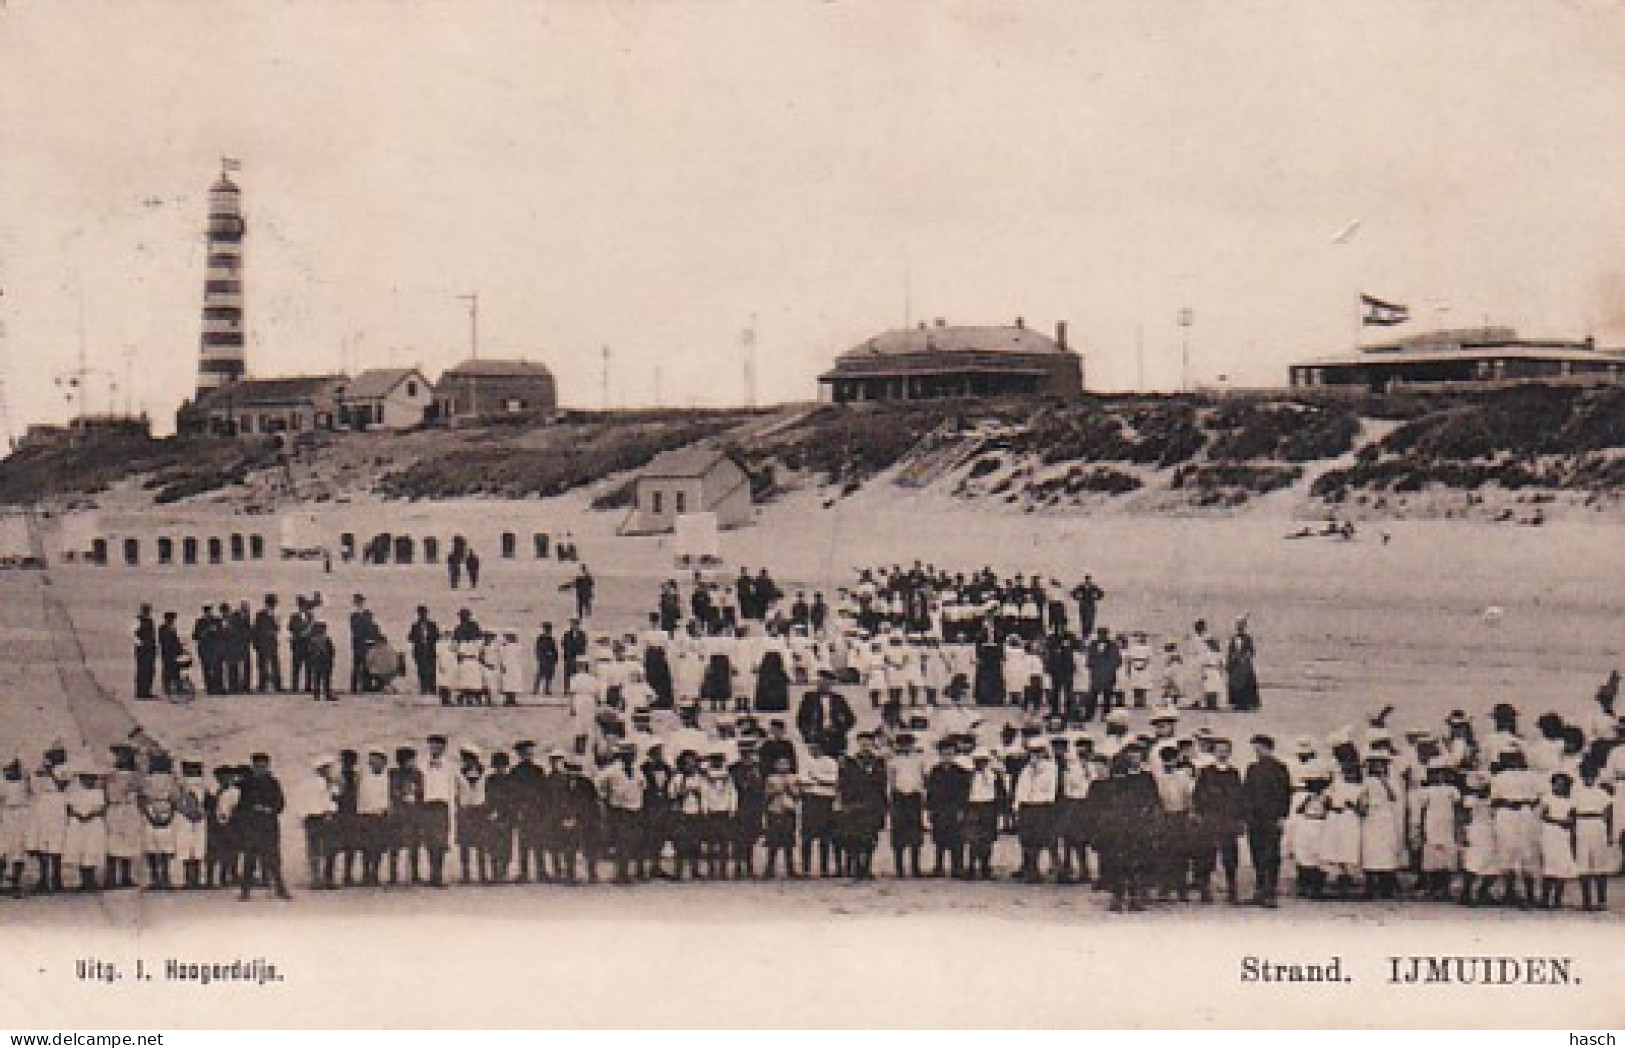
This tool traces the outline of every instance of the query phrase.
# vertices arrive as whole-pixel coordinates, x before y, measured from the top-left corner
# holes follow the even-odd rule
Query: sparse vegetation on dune
[[[913,490],[941,483],[956,497],[1057,508],[1146,493],[1152,511],[1176,505],[1229,508],[1302,484],[1302,493],[1327,503],[1387,506],[1386,496],[1440,491],[1577,491],[1606,499],[1625,493],[1625,389],[1526,386],[1486,392],[1322,400],[1284,393],[1277,397],[1133,396],[1056,401],[947,402],[746,410],[567,412],[553,419],[519,418],[496,425],[395,434],[326,435],[296,456],[289,480],[308,499],[369,490],[391,498],[550,497],[618,476],[617,483],[594,492],[593,508],[613,512],[631,504],[627,475],[665,451],[712,438],[725,440],[751,471],[757,500],[769,501],[798,488],[829,485],[850,496],[884,477]],[[92,495],[133,476],[162,504],[259,484],[255,475],[282,465],[274,442],[187,438],[153,440],[107,434],[64,446],[26,449],[0,463],[0,499],[13,503],[61,495]]]

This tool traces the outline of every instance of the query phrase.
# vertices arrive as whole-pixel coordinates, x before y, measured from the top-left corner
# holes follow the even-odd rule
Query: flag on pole
[[[1409,306],[1387,302],[1363,293],[1360,297],[1363,312],[1362,325],[1387,327],[1406,323],[1410,320]]]
[[[239,158],[226,157],[222,157],[221,163],[223,172],[233,172],[241,170],[241,162]]]

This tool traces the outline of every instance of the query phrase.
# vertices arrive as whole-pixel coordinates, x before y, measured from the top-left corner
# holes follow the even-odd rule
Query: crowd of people
[[[1276,904],[1283,865],[1302,898],[1453,898],[1466,905],[1561,906],[1575,882],[1583,909],[1607,908],[1607,880],[1620,869],[1621,835],[1613,799],[1625,778],[1614,676],[1599,692],[1595,722],[1575,726],[1548,712],[1526,733],[1514,708],[1496,705],[1482,736],[1462,710],[1436,730],[1391,731],[1385,709],[1362,727],[1294,741],[1284,759],[1267,733],[1247,732],[1246,749],[1207,726],[1180,734],[1182,710],[1258,710],[1257,647],[1244,618],[1224,641],[1199,620],[1188,637],[1153,645],[1147,632],[1116,633],[1098,623],[1106,594],[1089,576],[1072,588],[1039,576],[950,573],[918,564],[863,570],[834,596],[782,589],[765,568],[733,579],[663,583],[641,631],[588,633],[594,594],[586,567],[569,583],[577,613],[561,632],[544,623],[528,664],[516,630],[483,628],[465,608],[446,631],[420,606],[405,635],[419,690],[447,705],[488,705],[556,695],[569,709],[562,745],[543,751],[529,738],[497,751],[432,735],[423,745],[346,749],[301,772],[288,802],[304,831],[311,885],[326,888],[402,883],[481,882],[666,878],[871,876],[883,840],[895,875],[991,879],[1011,838],[1011,874],[1031,882],[1088,883],[1110,893],[1112,910],[1190,899]],[[43,806],[49,824],[60,793],[70,821],[104,801],[108,863],[101,885],[128,886],[133,829],[173,827],[185,885],[249,887],[259,876],[280,890],[280,866],[262,820],[282,814],[283,798],[263,758],[202,777],[198,761],[170,777],[165,754],[149,753],[143,778],[124,751],[104,779],[55,751],[31,778],[8,769],[6,813]],[[204,678],[230,690],[280,690],[275,596],[258,611],[207,608],[192,630],[201,651],[212,629],[237,635]],[[294,684],[331,699],[332,652],[316,598],[299,597],[287,624]],[[378,688],[394,657],[362,594],[350,610],[351,691]],[[55,839],[20,814],[6,820],[13,885],[22,885],[20,853],[41,856],[35,888],[61,889],[60,859],[27,843]],[[168,681],[177,632],[169,613],[153,641]],[[79,832],[68,855],[83,887],[98,886]],[[138,694],[143,675],[152,613],[143,607],[136,629]],[[163,849],[146,853],[149,887],[171,885]],[[878,729],[855,734],[864,699],[878,715]],[[1251,891],[1242,892],[1243,853],[1250,861]]]
[[[852,735],[857,719],[827,674],[788,718],[683,711],[655,716],[604,705],[590,732],[544,752],[532,738],[495,751],[432,733],[422,746],[363,746],[316,758],[283,788],[264,753],[205,775],[203,761],[124,743],[113,748],[111,769],[54,744],[31,773],[13,759],[0,775],[0,827],[7,880],[14,893],[131,888],[232,888],[244,899],[257,884],[287,896],[281,858],[285,826],[300,828],[312,889],[424,884],[547,882],[873,877],[884,844],[890,875],[1091,885],[1109,894],[1112,912],[1174,902],[1277,904],[1284,866],[1299,898],[1446,899],[1469,905],[1564,908],[1576,883],[1582,910],[1605,910],[1623,847],[1613,799],[1625,778],[1621,723],[1604,688],[1593,724],[1577,725],[1546,713],[1527,731],[1514,707],[1497,704],[1483,733],[1463,711],[1453,711],[1438,730],[1393,731],[1386,708],[1359,729],[1296,739],[1282,756],[1269,734],[1251,733],[1245,761],[1234,741],[1206,728],[1181,734],[1178,710],[1112,711],[1100,736],[1070,728],[1056,717],[993,725],[961,706]],[[1243,853],[1252,872],[1243,892]]]

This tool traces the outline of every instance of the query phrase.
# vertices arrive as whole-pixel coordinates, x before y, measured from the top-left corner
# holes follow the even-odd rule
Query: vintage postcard
[[[42,1029],[561,1027],[1593,1028],[1618,1026],[1624,762],[1619,702],[1625,562],[1625,8],[1605,0],[1278,2],[284,0],[0,0],[0,631],[0,1025]]]

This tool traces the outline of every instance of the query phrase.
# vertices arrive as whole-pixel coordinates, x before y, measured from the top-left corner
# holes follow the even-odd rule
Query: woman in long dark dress
[[[973,694],[976,705],[986,707],[1003,705],[1004,699],[1003,661],[1004,654],[1003,647],[991,636],[984,636],[978,643],[976,651],[976,671]]]
[[[1256,648],[1253,639],[1248,632],[1246,619],[1237,621],[1236,631],[1230,640],[1226,656],[1226,673],[1228,684],[1228,701],[1232,708],[1239,711],[1258,710],[1261,705],[1255,667]]]
[[[782,652],[770,648],[763,656],[758,669],[755,696],[755,708],[757,712],[770,713],[782,713],[788,710],[788,691],[790,683]]]

